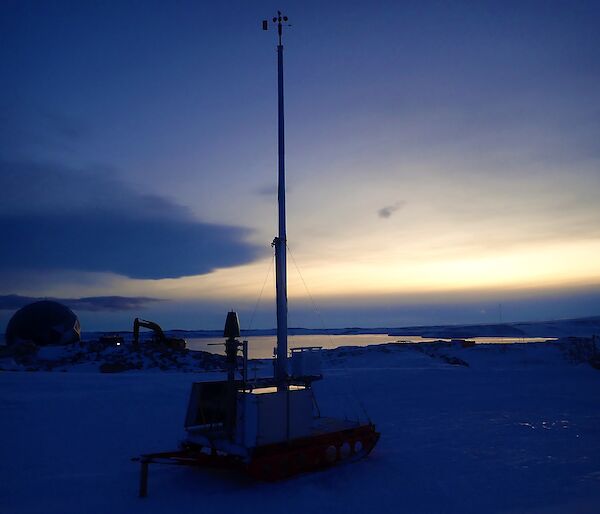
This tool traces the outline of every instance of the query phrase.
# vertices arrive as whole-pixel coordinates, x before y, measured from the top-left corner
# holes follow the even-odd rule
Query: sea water
[[[326,349],[332,349],[343,346],[367,346],[372,344],[395,343],[418,343],[438,341],[450,341],[450,339],[432,338],[417,336],[391,336],[384,334],[355,334],[345,335],[312,334],[308,335],[288,335],[288,348],[317,346]],[[276,336],[248,336],[249,358],[272,358],[274,349],[276,345]],[[192,350],[201,350],[213,353],[224,354],[224,338],[187,338],[187,347]],[[511,338],[503,337],[476,337],[466,339],[478,344],[487,343],[516,343],[539,342],[550,340],[552,338],[515,337]]]

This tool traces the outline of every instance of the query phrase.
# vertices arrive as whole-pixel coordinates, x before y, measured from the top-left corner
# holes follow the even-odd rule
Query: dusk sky
[[[0,7],[0,223],[3,243],[0,258],[0,329],[26,299],[48,297],[72,300],[84,330],[130,329],[133,316],[148,317],[168,328],[222,328],[227,310],[238,309],[244,327],[270,328],[275,322],[271,242],[276,232],[277,105],[275,33],[261,31],[260,21],[281,9],[294,25],[285,31],[286,156],[288,211],[290,326],[373,326],[537,320],[600,315],[600,2],[324,2],[74,1],[52,2],[4,0]],[[307,285],[320,314],[315,314],[303,282]]]

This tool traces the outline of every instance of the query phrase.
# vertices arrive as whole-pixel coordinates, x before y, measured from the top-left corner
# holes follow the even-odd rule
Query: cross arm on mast
[[[288,16],[282,15],[281,11],[277,11],[277,16],[272,18],[272,23],[277,24],[278,40],[278,45],[281,46],[282,44],[282,27],[285,26],[291,27],[291,24],[288,24]],[[262,20],[262,29],[266,31],[268,28],[269,23],[268,20]]]

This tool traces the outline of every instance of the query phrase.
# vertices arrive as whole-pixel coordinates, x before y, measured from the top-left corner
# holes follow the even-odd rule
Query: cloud
[[[70,270],[115,273],[133,278],[146,279],[174,278],[207,273],[217,268],[240,265],[256,260],[260,249],[246,241],[250,232],[247,228],[200,222],[188,209],[162,196],[144,194],[114,177],[109,169],[75,170],[58,165],[0,161],[0,233],[3,239],[3,250],[0,254],[0,271],[49,270]]]
[[[150,303],[164,301],[158,298],[140,297],[105,296],[77,298],[77,299],[52,298],[48,297],[40,298],[15,295],[0,295],[0,310],[15,310],[34,302],[42,300],[53,300],[65,305],[72,309],[86,311],[126,311],[139,309],[144,307]]]
[[[23,102],[21,98],[8,96],[0,99],[0,144],[4,157],[8,155],[15,156],[53,153],[59,151],[73,152],[79,144],[89,139],[93,132],[90,124],[84,122],[81,118],[55,110],[47,106],[29,102]]]
[[[406,202],[404,201],[399,201],[392,205],[386,206],[378,210],[378,216],[385,219],[390,218],[392,214],[399,210],[403,208]]]
[[[278,193],[278,184],[272,184],[270,185],[266,185],[255,189],[255,193],[259,196],[270,198],[277,197]],[[293,184],[290,184],[290,180],[287,178],[286,187],[286,193],[289,195],[293,190]]]
[[[39,120],[38,125],[42,126],[48,134],[54,134],[65,141],[74,142],[78,142],[90,135],[91,131],[90,127],[80,119],[69,115],[46,108],[40,108],[38,111]]]
[[[277,195],[278,190],[277,185],[267,185],[269,186],[264,186],[257,189],[256,192],[259,196],[272,197],[276,197]]]

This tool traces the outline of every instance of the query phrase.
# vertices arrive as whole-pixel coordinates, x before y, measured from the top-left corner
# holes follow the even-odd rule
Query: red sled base
[[[147,497],[148,485],[148,464],[164,464],[240,470],[245,471],[253,478],[263,481],[275,481],[285,479],[302,473],[320,470],[343,463],[355,461],[367,456],[374,448],[380,436],[372,423],[347,429],[254,448],[249,459],[187,442],[182,443],[181,449],[177,451],[146,454],[132,460],[141,462],[139,497]]]

